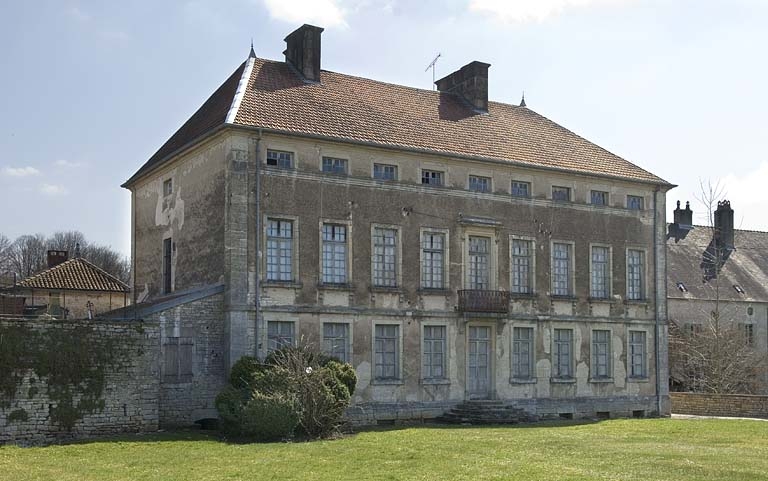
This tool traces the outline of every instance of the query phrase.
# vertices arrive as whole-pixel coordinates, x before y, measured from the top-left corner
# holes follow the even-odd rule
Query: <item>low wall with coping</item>
[[[680,393],[674,392],[670,394],[673,414],[681,414],[711,416],[736,417],[768,418],[768,396],[752,395],[720,394],[692,393]]]

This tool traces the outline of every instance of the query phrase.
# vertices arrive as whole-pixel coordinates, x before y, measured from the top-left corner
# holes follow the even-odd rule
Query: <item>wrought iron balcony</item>
[[[509,305],[510,297],[509,292],[505,291],[489,290],[458,290],[458,310],[462,313],[500,313],[505,314],[509,312]]]

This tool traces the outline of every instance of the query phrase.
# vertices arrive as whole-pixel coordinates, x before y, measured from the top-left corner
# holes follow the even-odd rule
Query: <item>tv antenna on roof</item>
[[[435,65],[437,61],[441,56],[441,53],[438,53],[436,57],[432,60],[428,66],[426,67],[425,72],[429,70],[431,67],[432,71],[432,86],[434,90],[437,87],[434,85],[435,81]]]

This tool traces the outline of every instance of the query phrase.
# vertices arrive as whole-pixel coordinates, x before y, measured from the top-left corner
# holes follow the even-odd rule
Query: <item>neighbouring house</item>
[[[83,319],[94,318],[104,313],[130,304],[130,287],[117,278],[84,259],[77,256],[69,260],[67,251],[57,250],[48,250],[47,255],[47,269],[35,275],[28,277],[5,289],[2,314],[11,315],[48,315],[57,319]],[[23,312],[19,312],[19,305],[23,305]]]
[[[711,226],[694,226],[692,220],[693,213],[688,203],[683,210],[678,202],[673,221],[668,228],[667,243],[668,277],[667,287],[669,318],[685,336],[698,336],[713,320],[713,313],[717,311],[718,320],[742,335],[745,343],[764,356],[768,355],[768,232],[734,229],[734,212],[728,200],[719,202],[714,212]],[[756,373],[764,385],[764,391],[768,394],[768,370]],[[671,372],[671,382],[673,386],[677,383],[675,373]]]
[[[279,347],[308,341],[355,366],[359,380],[348,418],[356,423],[433,418],[466,399],[496,399],[542,417],[669,414],[665,272],[665,193],[674,185],[565,129],[527,107],[488,100],[489,64],[475,61],[437,81],[435,91],[406,87],[321,69],[321,28],[304,25],[286,37],[285,61],[259,59],[253,52],[171,138],[123,185],[132,192],[133,286],[142,303],[113,315],[158,320],[162,339],[160,424],[185,424],[214,413],[212,400],[225,383],[229,367],[243,355],[263,357]]]

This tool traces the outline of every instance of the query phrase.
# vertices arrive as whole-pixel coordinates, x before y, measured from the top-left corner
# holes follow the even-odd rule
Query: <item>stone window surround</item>
[[[264,214],[262,218],[261,239],[261,247],[264,254],[259,262],[260,266],[261,277],[260,284],[269,287],[296,287],[300,286],[300,273],[299,268],[300,264],[299,253],[299,217],[297,216],[278,214]],[[266,276],[267,270],[267,239],[268,221],[271,219],[291,221],[293,230],[292,235],[292,269],[293,281],[281,281],[267,280]],[[322,240],[322,231],[320,235]]]
[[[645,302],[649,300],[648,295],[648,251],[647,247],[638,245],[628,245],[625,250],[625,299],[629,302]],[[643,259],[641,286],[641,290],[642,296],[638,299],[629,299],[629,251],[641,251],[643,254]]]
[[[562,240],[558,239],[550,239],[550,246],[549,259],[550,263],[549,267],[550,281],[550,297],[559,298],[572,298],[576,297],[575,272],[575,248],[576,244],[575,241]],[[554,294],[554,275],[551,273],[554,265],[554,244],[565,244],[570,245],[569,255],[569,293],[565,295],[558,295]]]
[[[402,228],[398,225],[372,223],[370,229],[370,251],[371,255],[370,264],[371,269],[370,286],[372,290],[382,289],[384,290],[401,289],[403,284],[402,279]],[[375,284],[375,258],[374,254],[375,248],[375,228],[384,229],[391,229],[396,231],[396,242],[395,251],[396,259],[395,264],[396,286],[379,286]],[[348,256],[351,251],[350,249]]]
[[[580,329],[576,328],[571,324],[565,324],[560,323],[554,324],[550,327],[550,340],[551,344],[550,353],[550,383],[576,383],[577,379],[575,375],[576,359],[580,359],[580,353],[577,353],[576,348],[581,346],[581,338],[576,334],[580,333]],[[555,347],[556,343],[555,334],[555,330],[567,330],[571,332],[570,339],[570,376],[564,377],[557,376],[555,367],[557,362],[555,355],[556,351]]]
[[[613,345],[613,329],[609,327],[600,327],[598,328],[590,328],[589,332],[590,338],[590,344],[589,383],[614,383],[614,374]],[[607,360],[608,364],[607,368],[608,376],[602,377],[598,377],[594,375],[593,367],[594,359],[594,331],[608,331],[608,345]]]
[[[298,318],[292,316],[283,318],[270,316],[263,318],[262,341],[259,343],[265,355],[270,354],[269,337],[269,329],[268,327],[270,322],[276,322],[293,323],[293,346],[295,346],[300,337],[300,326]]]
[[[489,255],[489,286],[488,290],[498,290],[498,244],[499,240],[496,228],[492,227],[464,226],[461,239],[462,245],[462,284],[465,289],[469,289],[470,283],[469,254],[470,237],[488,237],[490,250]]]
[[[396,182],[400,181],[400,174],[401,168],[398,162],[396,162],[393,160],[377,161],[375,160],[371,162],[371,178],[377,181],[382,182]],[[376,165],[386,166],[395,168],[395,179],[379,179],[375,177],[375,169]]]
[[[589,244],[589,301],[610,301],[613,294],[613,248],[611,244],[595,242]],[[592,251],[594,247],[608,248],[608,277],[606,281],[608,290],[606,297],[592,297],[593,268],[592,255]]]
[[[509,384],[534,384],[538,382],[536,365],[537,361],[536,349],[539,332],[539,327],[537,323],[517,322],[510,322],[509,327],[510,349],[509,354],[510,375]],[[514,377],[514,370],[513,366],[514,358],[513,354],[514,350],[514,328],[533,328],[532,335],[531,368],[531,378],[518,378]]]
[[[421,290],[430,291],[444,291],[450,289],[450,233],[449,229],[429,227],[425,226],[420,228],[419,233],[419,285]],[[423,249],[421,246],[423,239],[424,233],[435,233],[444,235],[443,266],[443,287],[438,289],[424,287],[424,283],[422,277],[422,267],[424,262],[423,253]]]
[[[296,156],[295,152],[290,150],[270,148],[269,147],[265,150],[264,165],[272,168],[276,168],[290,170],[296,169],[296,162],[295,160]],[[269,157],[269,152],[273,152],[279,154],[290,154],[290,165],[287,167],[280,165],[280,159],[276,159],[276,165],[268,165]]]
[[[321,288],[326,287],[337,288],[341,286],[351,286],[353,282],[353,242],[353,222],[350,220],[345,220],[325,218],[320,218],[318,222],[318,240],[319,244],[318,276],[318,286]],[[322,279],[323,273],[323,224],[337,224],[346,226],[346,243],[347,247],[346,270],[346,284],[324,284]]]
[[[450,384],[451,375],[449,371],[450,365],[450,353],[449,340],[453,338],[450,326],[446,322],[432,321],[426,321],[421,323],[420,328],[420,348],[419,352],[420,356],[420,384]],[[443,377],[439,378],[425,378],[423,370],[424,350],[424,327],[444,327],[445,333],[443,359]]]
[[[353,365],[354,353],[353,346],[354,348],[353,336],[354,322],[350,320],[341,318],[330,318],[321,317],[320,322],[320,345],[323,350],[325,347],[325,333],[324,328],[325,324],[343,324],[347,325],[347,332],[348,336],[346,350],[349,358],[347,362]]]
[[[513,297],[518,297],[535,296],[536,290],[536,270],[537,266],[536,259],[536,248],[537,246],[535,237],[511,234],[509,236],[509,260],[510,264],[509,269],[509,279],[510,295]],[[529,281],[530,285],[530,293],[517,293],[512,291],[513,281],[513,270],[512,266],[513,252],[513,241],[515,240],[529,241],[531,244],[531,251],[530,260],[531,260]]]
[[[479,193],[493,193],[494,189],[493,176],[491,175],[481,174],[470,172],[467,177],[467,188],[470,192]],[[488,190],[475,190],[471,188],[472,178],[487,180],[488,186]]]
[[[163,181],[162,189],[163,193],[163,197],[167,197],[173,194],[173,179],[170,177]]]
[[[607,207],[611,205],[611,194],[609,190],[602,190],[598,188],[590,189],[590,194],[588,199],[588,203],[592,205],[596,205],[602,207]],[[605,203],[599,204],[595,204],[593,201],[593,197],[594,193],[605,194]]]
[[[644,383],[650,381],[649,372],[649,347],[652,341],[651,336],[651,332],[646,328],[631,326],[627,326],[626,335],[626,383]],[[645,348],[643,360],[644,364],[643,368],[644,376],[640,377],[633,377],[631,374],[631,352],[630,348],[631,340],[630,332],[645,332]]]
[[[404,384],[403,371],[403,321],[381,320],[371,319],[371,362],[370,366],[371,370],[370,377],[372,385],[400,385]],[[376,379],[376,325],[394,325],[398,326],[398,350],[397,354],[398,379]]]

